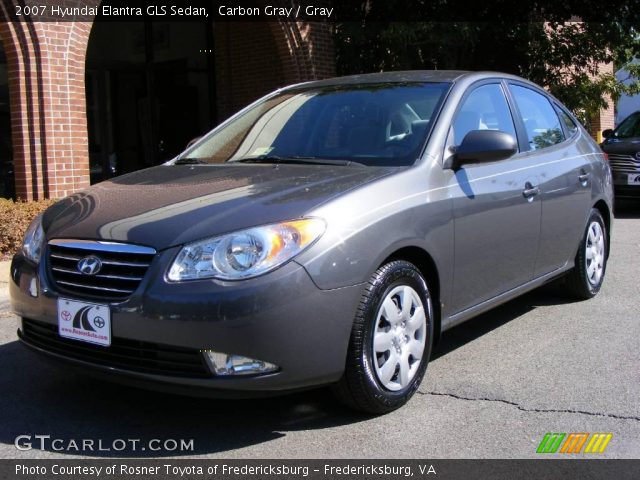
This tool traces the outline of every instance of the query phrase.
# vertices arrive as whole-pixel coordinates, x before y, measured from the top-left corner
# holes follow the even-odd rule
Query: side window
[[[556,110],[570,137],[571,137],[579,130],[576,124],[573,120],[565,111],[560,108],[556,106]]]
[[[530,89],[516,85],[511,85],[510,87],[519,110],[524,124],[531,150],[546,148],[564,141],[564,136],[558,116],[546,97]]]
[[[464,101],[453,122],[454,144],[459,146],[467,133],[473,130],[499,130],[512,135],[516,136],[513,120],[507,103],[500,85],[496,83],[483,85],[475,89],[471,93]]]

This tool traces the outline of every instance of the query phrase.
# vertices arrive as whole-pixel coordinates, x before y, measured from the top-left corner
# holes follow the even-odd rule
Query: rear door
[[[578,128],[569,115],[543,93],[534,89],[527,85],[510,82],[509,87],[517,111],[522,120],[527,138],[527,144],[531,155],[535,156],[539,175],[542,205],[540,243],[533,276],[538,277],[560,268],[575,256],[579,242],[585,228],[591,200],[591,183],[592,169],[589,152],[582,152],[577,141],[579,134]]]
[[[454,226],[455,231],[454,248],[455,253],[453,290],[451,310],[454,314],[465,310],[525,283],[532,279],[538,248],[541,214],[541,205],[537,190],[540,181],[536,157],[521,152],[508,159],[490,163],[466,165],[452,173],[449,185],[449,191],[453,198]],[[505,95],[505,86],[499,79],[471,87],[455,115],[447,146],[458,146],[468,131],[486,129],[501,130],[516,137],[516,126],[513,120],[513,115]]]

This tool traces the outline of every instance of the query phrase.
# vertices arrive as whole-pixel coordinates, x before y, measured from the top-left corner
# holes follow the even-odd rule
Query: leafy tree
[[[558,127],[553,129],[548,129],[539,134],[535,135],[532,140],[535,145],[537,149],[541,149],[555,145],[563,140],[563,135],[562,131]]]
[[[528,60],[519,73],[527,78],[547,87],[549,91],[563,101],[585,123],[603,108],[607,108],[609,96],[615,100],[622,94],[635,94],[640,92],[640,72],[636,65],[627,65],[640,55],[640,43],[634,28],[618,22],[608,23],[563,23],[553,22],[544,25],[531,40],[531,47],[528,53]],[[625,66],[630,70],[631,75],[627,84],[618,81],[615,76],[615,70]],[[612,64],[613,72],[603,72],[602,64]]]
[[[629,62],[640,58],[640,38],[638,34],[640,6],[628,1],[614,0],[606,5],[592,0],[552,2],[546,4],[508,1],[488,2],[471,10],[459,10],[462,4],[444,0],[363,0],[338,7],[336,29],[337,72],[342,75],[366,72],[411,69],[495,70],[520,75],[544,86],[570,108],[585,123],[607,105],[608,97],[616,99],[622,94],[640,93],[640,66]],[[614,71],[626,65],[631,75],[626,84],[618,81],[613,73],[603,71],[602,64],[614,63]]]

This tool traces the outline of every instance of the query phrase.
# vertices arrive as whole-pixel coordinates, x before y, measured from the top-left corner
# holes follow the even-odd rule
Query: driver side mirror
[[[606,139],[613,137],[614,132],[613,129],[606,129],[602,132],[602,136]]]
[[[456,170],[466,164],[473,164],[486,163],[505,159],[514,155],[518,150],[517,142],[513,135],[501,131],[493,130],[472,130],[466,134],[461,143],[456,149],[453,165],[453,169]]]

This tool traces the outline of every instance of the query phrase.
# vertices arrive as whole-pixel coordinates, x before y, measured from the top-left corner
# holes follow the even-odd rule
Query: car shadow
[[[3,418],[0,434],[0,443],[14,446],[17,436],[30,434],[33,447],[40,446],[34,435],[51,435],[50,440],[44,443],[44,450],[61,455],[67,454],[85,456],[142,458],[210,454],[268,442],[284,436],[291,431],[314,430],[368,421],[371,417],[353,412],[337,403],[326,388],[286,395],[282,397],[242,400],[220,400],[179,396],[142,390],[117,384],[106,383],[46,361],[14,340],[0,346],[0,408]],[[441,357],[522,315],[536,306],[567,302],[547,288],[525,295],[447,332],[436,348],[434,358]],[[187,451],[140,449],[152,439],[193,441],[193,448]],[[83,439],[94,440],[94,450],[58,450],[73,441],[80,444]],[[123,441],[127,442],[125,449],[98,451],[98,440],[106,448],[117,445],[120,449]],[[139,441],[136,449],[131,448],[131,439]],[[54,447],[49,441],[54,439],[60,439]]]
[[[469,181],[468,176],[464,168],[460,168],[455,172],[455,176],[461,189],[466,196],[470,199],[474,199],[475,195]]]
[[[156,457],[194,455],[228,451],[250,445],[262,443],[282,437],[289,431],[321,429],[368,420],[367,416],[352,412],[333,401],[327,388],[287,395],[282,397],[245,400],[221,400],[180,396],[143,390],[116,384],[106,383],[85,375],[66,371],[64,366],[51,365],[17,342],[0,345],[0,409],[3,418],[0,433],[0,443],[14,445],[16,437],[29,434],[34,448],[41,445],[34,435],[50,435],[52,439],[61,439],[55,446],[48,439],[44,444],[44,450],[64,454],[104,457]],[[167,439],[193,441],[193,449],[184,451],[174,450],[142,451],[140,447],[155,439],[160,439],[152,445],[157,449]],[[72,440],[80,444],[84,438],[94,440],[94,451],[58,450]],[[99,439],[103,449],[113,446],[119,450],[97,451]],[[140,441],[136,449],[131,448],[131,439]],[[127,444],[122,450],[122,439]],[[170,443],[168,448],[176,448]]]
[[[459,325],[445,332],[432,353],[431,360],[436,360],[498,328],[538,307],[571,303],[575,301],[563,294],[562,279],[538,288]]]

